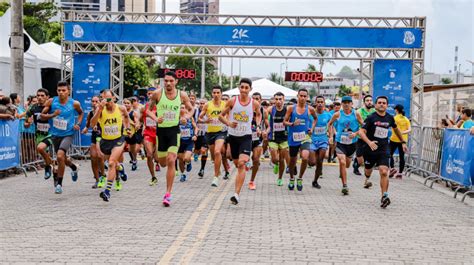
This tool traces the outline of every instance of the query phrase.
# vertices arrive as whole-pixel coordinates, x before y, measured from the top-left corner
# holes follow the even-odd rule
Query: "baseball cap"
[[[347,101],[352,102],[352,97],[348,96],[343,96],[341,100],[341,102],[343,102]]]

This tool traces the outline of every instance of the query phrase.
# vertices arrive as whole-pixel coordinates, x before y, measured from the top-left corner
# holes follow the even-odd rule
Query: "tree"
[[[354,72],[351,68],[347,66],[343,66],[338,74],[335,75],[342,78],[351,79],[355,79],[357,78],[357,74],[354,73]]]
[[[339,87],[338,94],[336,94],[340,97],[346,96],[351,94],[351,92],[352,92],[350,88],[345,86],[346,85],[342,85]]]
[[[134,85],[138,85],[140,87],[150,86],[150,77],[148,67],[145,59],[138,56],[130,55],[125,55],[124,58],[124,98],[129,97],[133,95],[133,89]]]
[[[441,81],[442,84],[449,84],[453,83],[453,80],[450,78],[442,78]]]
[[[272,72],[268,77],[269,80],[275,83],[278,83],[279,84],[281,80],[281,77],[277,74],[279,73]]]

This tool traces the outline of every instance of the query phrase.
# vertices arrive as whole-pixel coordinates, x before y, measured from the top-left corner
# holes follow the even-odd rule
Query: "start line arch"
[[[234,15],[192,14],[163,14],[75,11],[62,11],[61,16],[62,44],[62,79],[72,81],[75,98],[85,103],[85,110],[90,109],[90,97],[104,88],[109,88],[122,98],[123,94],[123,55],[160,55],[167,56],[172,55],[202,57],[214,57],[303,59],[358,60],[364,81],[374,96],[383,94],[389,96],[391,104],[403,104],[414,125],[421,126],[422,118],[426,17],[322,17],[300,16],[256,16]],[[414,146],[419,146],[420,139],[414,139]]]

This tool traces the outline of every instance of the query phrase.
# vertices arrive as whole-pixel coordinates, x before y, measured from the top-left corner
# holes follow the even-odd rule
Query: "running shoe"
[[[75,170],[71,171],[71,173],[72,181],[75,182],[78,180],[78,173],[77,169],[74,171]]]
[[[57,184],[55,190],[55,194],[62,194],[63,190],[61,185],[59,184]]]
[[[201,169],[198,174],[199,178],[202,179],[204,175],[204,169]]]
[[[194,154],[194,162],[197,162],[199,157],[199,155],[198,154]]]
[[[286,174],[289,174],[289,167],[287,165],[286,169],[285,173],[286,171]]]
[[[252,190],[256,190],[256,185],[254,181],[250,181],[248,185],[249,189]]]
[[[189,172],[192,170],[192,164],[190,161],[186,166],[186,171]]]
[[[353,170],[353,172],[354,174],[359,176],[362,175],[361,172],[360,172],[358,167],[354,167]]]
[[[230,200],[232,204],[236,205],[238,204],[240,199],[239,200],[239,196],[235,193],[230,199]]]
[[[321,187],[315,179],[312,183],[312,185],[314,188],[321,189]]]
[[[294,190],[295,184],[295,180],[294,179],[290,179],[288,186],[289,191],[290,190]]]
[[[106,182],[106,178],[105,176],[101,176],[99,179],[99,181],[97,187],[98,188],[103,188],[105,186]]]
[[[247,162],[246,161],[245,167],[246,171],[249,171],[251,169],[253,165],[252,165],[251,161]]]
[[[102,191],[100,194],[100,199],[101,197],[104,201],[108,202],[111,196],[110,193],[110,191],[106,190]]]
[[[277,179],[277,186],[283,186],[283,179]]]
[[[122,180],[123,181],[127,181],[128,177],[128,176],[125,172],[124,166],[121,164],[120,164],[117,169],[120,177]]]
[[[186,175],[184,174],[182,174],[180,178],[180,182],[185,182],[186,180]]]
[[[166,193],[164,197],[162,202],[165,207],[169,207],[171,203],[171,197],[170,193]]]
[[[46,165],[45,168],[45,174],[44,178],[45,180],[49,179],[52,175],[52,166],[50,165]]]
[[[229,179],[229,174],[231,174],[227,171],[225,171],[225,174],[223,178],[225,180]]]
[[[132,171],[136,171],[138,167],[137,166],[137,161],[132,161],[131,171],[132,169]]]
[[[389,172],[389,178],[393,178],[398,171],[396,170],[398,169],[392,168],[391,168]]]
[[[156,164],[155,167],[155,171],[158,172],[161,170],[159,164]]]
[[[149,183],[149,186],[153,186],[157,185],[158,180],[157,179],[156,177],[152,177]]]
[[[366,189],[370,189],[368,188],[372,187],[372,182],[370,182],[370,181],[366,179],[364,184],[364,188]]]
[[[397,173],[395,176],[395,178],[400,179],[402,179],[404,175],[403,173]]]
[[[303,187],[303,179],[299,178],[297,180],[297,189],[298,191],[302,191]]]
[[[211,186],[216,187],[218,186],[218,181],[219,181],[218,177],[214,177],[212,182]]]
[[[380,207],[385,208],[389,205],[390,205],[391,202],[388,196],[389,195],[386,195],[381,198],[381,203]]]
[[[97,181],[92,185],[92,189],[97,189],[98,187],[98,181]]]
[[[115,182],[115,189],[116,191],[120,191],[123,187],[122,182],[121,184],[120,180],[117,179]]]
[[[273,166],[273,172],[274,174],[278,174],[279,170],[279,165],[277,164]]]
[[[347,187],[343,187],[341,191],[343,195],[348,195],[349,193],[349,189]]]
[[[180,175],[178,170],[175,170],[175,177],[181,176]]]

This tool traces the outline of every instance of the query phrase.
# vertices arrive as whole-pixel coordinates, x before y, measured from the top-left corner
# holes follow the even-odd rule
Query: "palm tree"
[[[278,74],[278,73],[273,72],[269,75],[268,79],[273,82],[278,83],[280,82],[280,78]]]
[[[322,58],[318,59],[319,65],[319,72],[322,72],[324,67],[325,63],[329,63],[335,65],[335,61],[334,60],[324,59],[324,57],[329,57],[329,50],[318,49],[310,52],[311,55],[314,56],[318,56]],[[316,72],[316,66],[312,64],[308,64],[308,66],[306,70],[308,72]],[[318,92],[319,95],[320,93],[320,82],[316,83]]]

